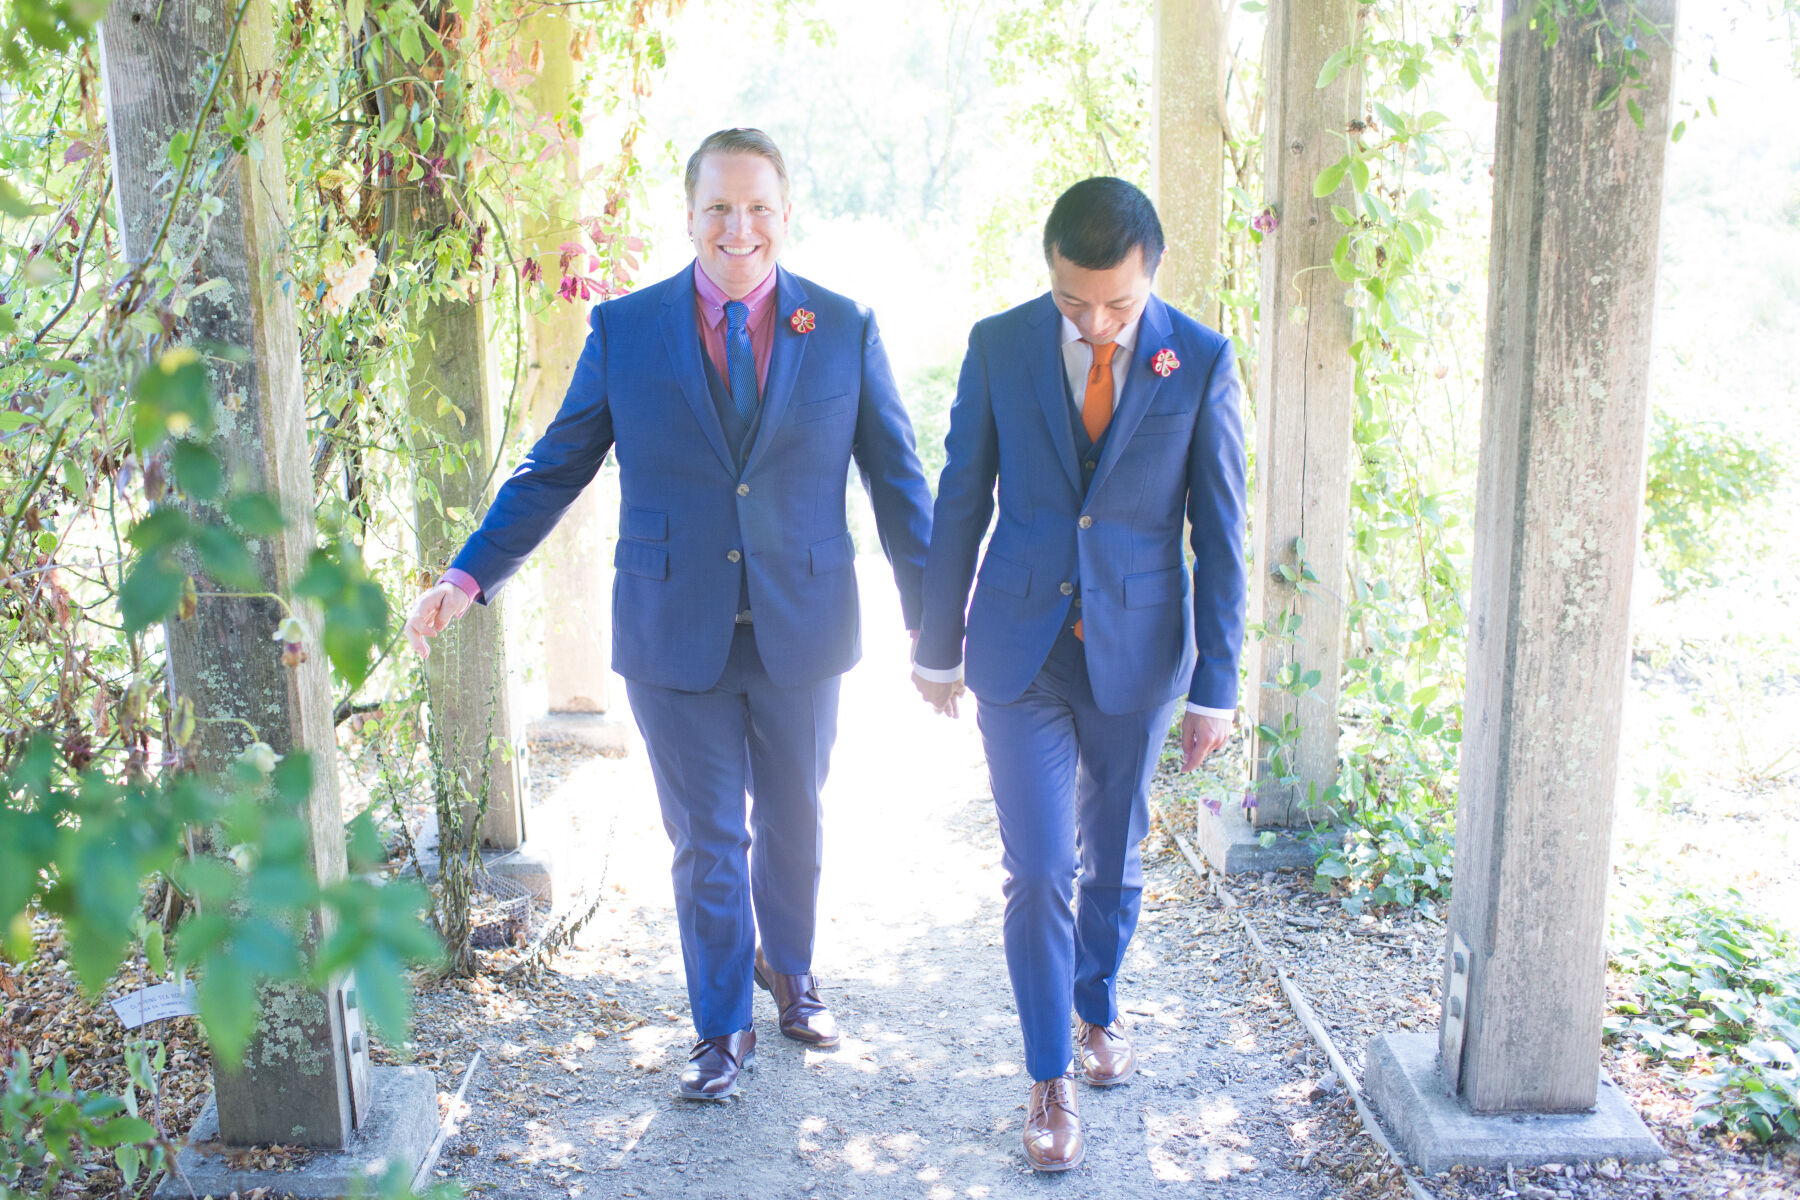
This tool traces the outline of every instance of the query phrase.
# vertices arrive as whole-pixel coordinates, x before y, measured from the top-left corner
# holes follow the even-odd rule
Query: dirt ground
[[[1147,909],[1122,977],[1121,994],[1142,1067],[1131,1085],[1080,1095],[1091,1148],[1085,1166],[1054,1180],[1029,1171],[1019,1149],[1028,1081],[1002,956],[1000,851],[972,718],[948,723],[906,691],[902,642],[869,636],[871,660],[848,680],[828,806],[827,861],[816,972],[846,1034],[839,1050],[823,1053],[780,1038],[769,998],[758,993],[758,1061],[738,1098],[719,1106],[686,1104],[672,1094],[691,1042],[667,872],[668,854],[642,754],[574,764],[535,822],[559,830],[560,878],[605,875],[606,901],[573,950],[535,985],[476,981],[423,997],[418,1051],[450,1077],[478,1046],[485,1057],[470,1089],[471,1112],[438,1167],[475,1194],[527,1198],[594,1196],[1011,1198],[1054,1188],[1064,1196],[1133,1197],[1197,1183],[1226,1196],[1323,1197],[1344,1194],[1334,1172],[1356,1132],[1330,1094],[1308,1099],[1319,1074],[1305,1062],[1303,1035],[1247,951],[1247,941],[1160,834],[1151,839]]]

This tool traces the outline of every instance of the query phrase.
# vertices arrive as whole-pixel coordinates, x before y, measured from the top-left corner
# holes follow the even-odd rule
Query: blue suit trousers
[[[771,970],[785,975],[811,972],[823,838],[820,798],[836,733],[840,676],[788,688],[772,683],[758,653],[751,625],[740,625],[735,632],[723,676],[710,690],[692,693],[627,679],[628,700],[645,741],[665,827],[674,848],[673,882],[691,1012],[699,1038],[721,1037],[752,1026],[752,956],[759,936]]]
[[[1035,678],[1018,699],[1006,704],[978,700],[977,720],[989,765],[1006,870],[1004,928],[1005,954],[1024,1039],[1028,1073],[1039,1082],[1066,1073],[1072,1061],[1071,1012],[1092,1024],[1109,1025],[1117,1016],[1116,981],[1139,914],[1143,878],[1138,844],[1148,831],[1148,789],[1177,701],[1122,714],[1106,714],[1095,703],[1083,645],[1066,625]]]

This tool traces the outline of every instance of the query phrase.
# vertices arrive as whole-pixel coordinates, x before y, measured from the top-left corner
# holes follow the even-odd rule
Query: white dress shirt
[[[1078,412],[1083,409],[1088,375],[1093,363],[1093,346],[1083,338],[1075,325],[1066,316],[1061,318],[1061,350],[1069,391]],[[1117,411],[1142,315],[1117,333],[1114,342],[1119,348],[1114,354],[1112,375],[1114,412]],[[914,671],[920,678],[930,682],[949,683],[961,681],[964,667],[960,663],[954,667],[938,669],[914,665]],[[1235,720],[1235,710],[1211,708],[1190,703],[1185,706],[1188,712],[1228,721]]]

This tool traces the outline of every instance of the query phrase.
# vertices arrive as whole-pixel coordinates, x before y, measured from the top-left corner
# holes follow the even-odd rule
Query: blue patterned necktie
[[[757,406],[758,392],[755,361],[747,325],[748,307],[741,301],[730,301],[724,306],[727,319],[726,360],[730,395],[739,415],[748,423],[753,417]]]

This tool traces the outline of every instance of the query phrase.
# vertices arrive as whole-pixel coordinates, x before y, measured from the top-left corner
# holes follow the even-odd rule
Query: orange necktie
[[[1097,441],[1105,431],[1113,412],[1114,390],[1111,363],[1117,345],[1114,341],[1101,344],[1091,344],[1093,359],[1087,378],[1082,411],[1083,425],[1091,441]]]
[[[1105,431],[1113,413],[1114,390],[1111,363],[1117,345],[1114,341],[1101,344],[1091,344],[1093,359],[1087,378],[1082,409],[1082,422],[1090,441],[1097,441]],[[1078,619],[1073,629],[1078,640],[1084,640],[1082,619]]]

